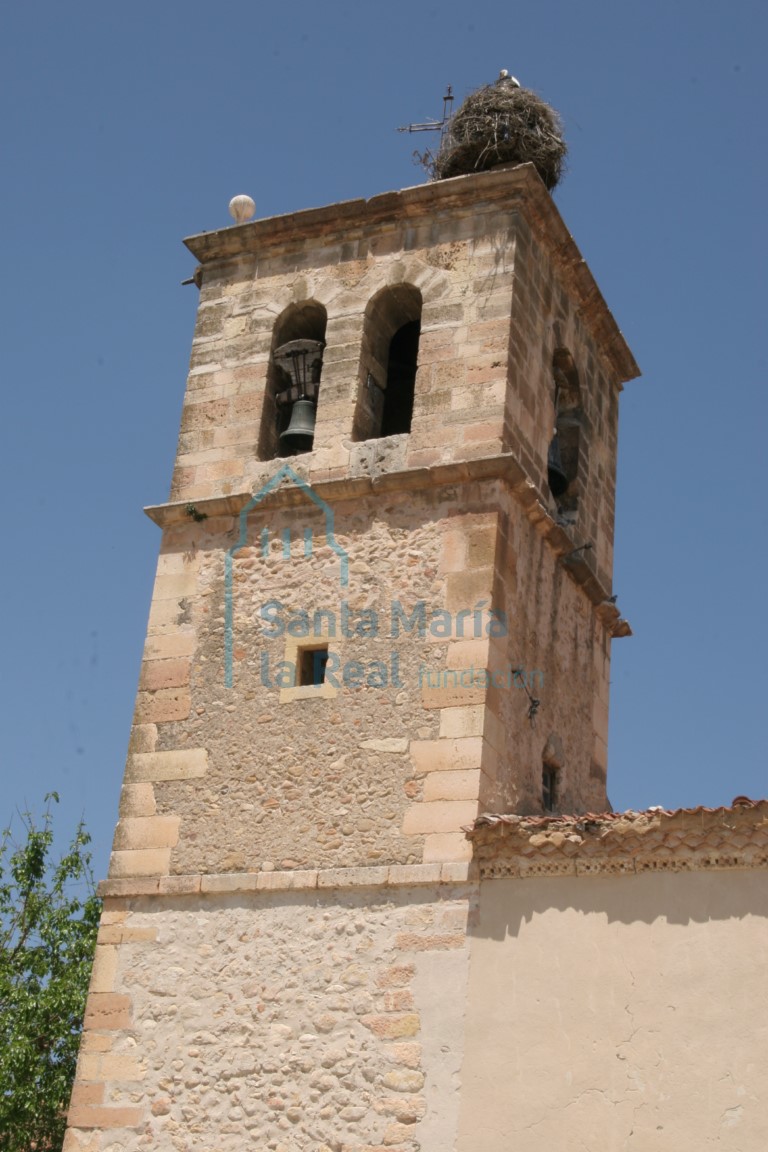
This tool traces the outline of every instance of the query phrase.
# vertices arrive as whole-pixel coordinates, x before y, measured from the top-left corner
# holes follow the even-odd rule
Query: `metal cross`
[[[420,123],[414,123],[397,129],[398,132],[406,132],[411,133],[429,131],[440,131],[441,136],[441,140],[447,125],[450,121],[453,113],[452,109],[454,97],[451,85],[448,85],[445,93],[443,97],[443,115],[440,121],[434,120],[430,120]]]

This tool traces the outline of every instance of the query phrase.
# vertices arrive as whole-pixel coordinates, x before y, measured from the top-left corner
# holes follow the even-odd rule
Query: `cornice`
[[[371,888],[407,888],[425,886],[451,886],[472,884],[477,880],[476,871],[470,862],[457,862],[444,863],[279,871],[262,871],[247,873],[184,874],[150,877],[132,877],[108,879],[98,884],[98,895],[103,899],[160,896],[164,897],[307,891],[315,892]]]

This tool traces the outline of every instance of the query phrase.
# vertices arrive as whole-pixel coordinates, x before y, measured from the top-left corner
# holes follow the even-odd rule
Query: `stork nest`
[[[562,135],[562,127],[558,114],[532,91],[518,87],[509,81],[501,80],[493,84],[482,87],[467,97],[452,119],[436,156],[425,156],[424,162],[433,180],[488,170],[504,163],[516,164],[532,163],[550,192],[563,176],[567,148]]]

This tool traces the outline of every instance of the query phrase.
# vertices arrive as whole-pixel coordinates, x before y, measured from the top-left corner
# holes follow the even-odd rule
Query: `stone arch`
[[[353,440],[358,441],[409,432],[412,418],[423,300],[421,291],[413,283],[397,282],[381,289],[371,297],[365,311],[360,361],[358,394],[353,425]]]
[[[283,449],[280,437],[288,426],[293,405],[301,396],[277,362],[275,355],[276,350],[293,341],[310,340],[321,342],[324,346],[327,321],[327,310],[317,299],[308,299],[289,304],[280,314],[274,324],[262,415],[258,450],[259,460],[269,460],[287,454]],[[313,375],[312,386],[305,396],[316,404],[319,391],[320,363]]]
[[[557,488],[550,477],[550,487],[561,511],[574,514],[578,511],[579,495],[580,464],[583,447],[582,438],[584,418],[581,383],[573,356],[567,348],[560,346],[554,351],[552,362],[552,371],[554,386],[554,436],[550,446],[550,463],[557,457],[563,479]]]

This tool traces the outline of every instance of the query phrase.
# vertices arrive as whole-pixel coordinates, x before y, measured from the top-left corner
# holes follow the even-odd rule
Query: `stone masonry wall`
[[[349,586],[340,588],[340,560],[323,537],[324,527],[312,505],[251,513],[246,542],[233,556],[232,687],[225,685],[224,554],[233,541],[232,521],[181,527],[167,531],[150,621],[137,714],[110,874],[114,876],[378,864],[467,858],[467,844],[459,829],[477,814],[486,695],[483,685],[445,683],[444,670],[486,666],[495,550],[498,488],[465,484],[460,501],[453,486],[335,507],[336,541],[349,551]],[[281,690],[276,681],[281,660],[296,662],[296,644],[286,628],[301,610],[326,611],[337,634],[328,638],[336,687]],[[347,602],[351,620],[376,612],[375,634],[342,636],[342,604]],[[275,626],[259,617],[265,606],[274,603],[284,635],[269,637]],[[303,556],[304,531],[313,530],[311,555]],[[354,660],[362,671],[357,680],[343,681]],[[268,534],[268,554],[262,554],[263,530]],[[294,555],[284,556],[286,532]]]
[[[255,892],[106,902],[100,935],[65,1152],[140,1152],[141,1148],[183,1152],[239,1152],[246,1145],[276,1152],[444,1152],[455,1144],[468,957],[467,920],[475,903],[474,889],[465,886],[387,887],[385,869],[375,889]],[[290,878],[305,887],[318,883],[317,874]]]
[[[258,460],[258,445],[274,324],[285,309],[312,300],[327,311],[326,344],[313,452],[302,459],[313,481],[348,475],[361,449],[352,440],[354,414],[370,365],[365,361],[364,314],[369,302],[382,288],[409,284],[421,294],[423,305],[413,420],[404,455],[408,468],[483,458],[511,449],[545,495],[545,466],[553,415],[552,352],[563,345],[573,351],[581,377],[588,446],[583,458],[584,526],[595,538],[599,570],[609,575],[618,386],[635,368],[597,289],[535,173],[521,168],[515,172],[478,174],[397,195],[414,198],[413,206],[392,202],[388,211],[361,202],[334,218],[332,212],[296,214],[294,227],[280,228],[281,218],[195,239],[192,248],[216,246],[232,255],[205,263],[172,492],[173,500],[201,500],[257,488],[271,473],[270,461]]]
[[[541,493],[547,493],[546,474],[547,450],[555,425],[553,359],[556,350],[567,349],[573,357],[580,384],[582,416],[578,480],[578,512],[574,527],[579,543],[590,541],[594,547],[585,559],[608,589],[612,578],[619,393],[612,372],[586,319],[584,305],[569,294],[547,248],[522,217],[517,218],[515,228],[513,300],[511,310],[505,446],[516,454]]]
[[[593,607],[610,587],[610,538],[615,430],[616,363],[595,350],[606,316],[597,294],[585,302],[564,271],[562,245],[551,258],[546,237],[526,220],[524,198],[531,175],[508,173],[489,178],[456,183],[438,214],[362,218],[356,227],[329,220],[320,234],[271,228],[255,251],[205,266],[173,491],[201,519],[169,522],[159,564],[111,876],[467,859],[461,830],[482,803],[537,810],[543,747],[560,760],[564,803],[605,807],[608,621],[594,619]],[[313,298],[327,309],[328,327],[315,447],[290,463],[308,482],[343,485],[333,502],[337,533],[350,555],[349,604],[388,616],[394,603],[452,614],[504,609],[511,636],[491,646],[477,629],[438,636],[327,636],[332,661],[384,668],[385,683],[326,684],[322,690],[282,691],[270,669],[297,656],[297,638],[265,639],[258,609],[277,599],[289,610],[328,608],[339,619],[338,560],[312,507],[258,505],[233,559],[232,687],[224,685],[226,555],[237,544],[240,525],[220,507],[230,493],[257,491],[281,463],[259,460],[257,446],[274,322],[287,306]],[[411,282],[424,299],[413,425],[409,435],[359,444],[350,441],[357,395],[367,370],[361,351],[365,305],[382,286]],[[585,435],[581,508],[572,536],[553,543],[553,510],[542,479],[552,413],[551,352],[566,341],[582,364]],[[557,558],[588,531],[595,536],[580,583],[596,555],[604,584],[584,595]],[[541,714],[530,718],[518,682],[490,692],[478,678],[490,663],[495,672],[521,666],[541,702]],[[499,478],[470,481],[467,469],[498,463],[502,447],[511,448],[516,468],[515,497]],[[351,499],[342,488],[372,476],[369,494]],[[316,550],[306,557],[299,551],[305,531],[312,530]],[[441,481],[425,469],[454,469],[455,481]],[[258,221],[237,236],[262,235]]]
[[[259,460],[258,446],[275,320],[290,306],[313,300],[327,309],[326,344],[312,453],[299,459],[313,481],[347,475],[359,451],[351,437],[359,392],[371,367],[362,354],[365,309],[372,297],[384,287],[408,283],[421,293],[423,303],[413,417],[405,458],[409,468],[490,455],[500,451],[507,379],[507,348],[512,279],[510,214],[479,201],[467,212],[434,219],[418,227],[403,221],[383,233],[380,225],[351,240],[340,234],[330,246],[314,239],[293,241],[255,259],[241,258],[225,267],[206,269],[202,286],[172,490],[172,500],[198,500],[259,487],[274,471],[274,462]]]
[[[457,1145],[469,950],[477,897],[462,827],[475,821],[479,804],[507,801],[535,811],[543,742],[561,756],[567,795],[574,804],[602,802],[604,755],[595,751],[607,698],[607,637],[616,613],[601,606],[609,586],[617,388],[635,365],[540,179],[528,165],[205,234],[187,242],[201,263],[201,294],[170,503],[149,511],[164,528],[138,695],[65,1152],[238,1152],[246,1145],[272,1152],[451,1152]],[[321,304],[328,319],[313,451],[289,461],[295,470],[271,498],[257,496],[283,462],[258,458],[274,323],[289,306]],[[382,287],[410,286],[424,301],[411,432],[355,444],[352,423],[367,373],[362,327],[368,302]],[[590,443],[583,465],[583,501],[572,540],[556,522],[543,478],[551,417],[551,354],[564,342],[580,362]],[[337,681],[297,687],[275,681],[279,661],[295,662],[302,641],[327,643]],[[321,635],[266,635],[261,610],[272,600],[286,613],[327,609],[336,626]],[[492,689],[475,674],[512,665],[544,676],[540,714],[530,723],[519,686]],[[339,631],[343,600],[387,620],[372,633]],[[561,557],[591,533],[597,559],[565,572]],[[390,633],[393,601],[407,617],[422,603],[427,628]],[[507,612],[509,636],[485,636],[491,608]],[[300,494],[304,480],[329,499],[322,514]],[[340,546],[348,553],[349,583],[342,588]],[[258,499],[245,523],[238,518],[255,492]]]
[[[480,802],[482,811],[536,813],[542,810],[541,774],[543,761],[558,769],[557,811],[574,812],[604,812],[608,805],[606,790],[610,631],[567,571],[567,562],[555,554],[509,492],[500,498],[500,530],[494,603],[509,613],[509,635],[491,644],[489,660],[490,671],[502,674],[502,688],[489,689],[486,737],[490,762],[497,764],[492,779],[485,778]],[[503,675],[511,667],[523,670],[510,687]],[[531,697],[539,702],[531,715]]]
[[[461,829],[482,810],[540,811],[542,753],[561,768],[561,807],[584,811],[605,809],[608,636],[592,605],[502,484],[490,481],[341,503],[335,507],[335,541],[349,554],[349,584],[340,585],[341,560],[326,539],[323,515],[311,504],[253,510],[232,562],[232,686],[225,679],[225,553],[238,541],[236,521],[222,519],[167,530],[150,622],[134,736],[112,862],[112,876],[408,863],[468,857]],[[281,661],[295,666],[300,643],[327,642],[333,662],[323,688],[280,689]],[[489,641],[490,608],[504,615],[508,635]],[[371,635],[342,635],[344,604],[349,605],[347,630],[372,626]],[[487,687],[485,668],[502,678],[499,688]],[[529,717],[530,694],[541,701],[537,715]],[[301,630],[302,611],[308,636],[291,636],[290,629]],[[312,554],[303,554],[307,531],[311,532]]]

